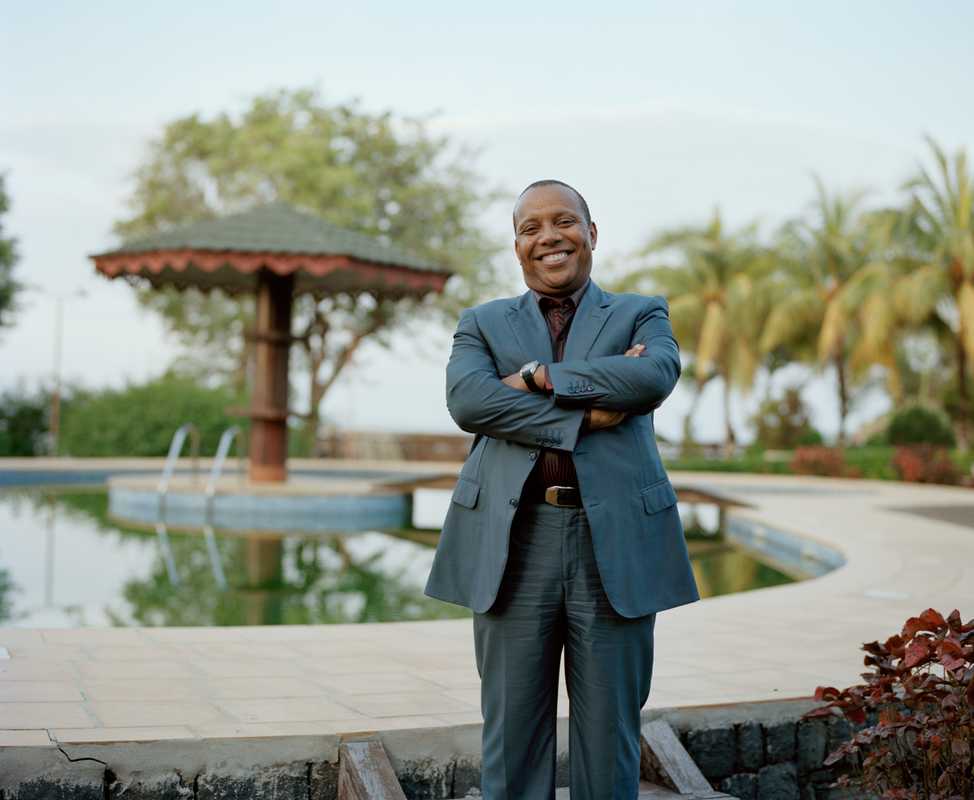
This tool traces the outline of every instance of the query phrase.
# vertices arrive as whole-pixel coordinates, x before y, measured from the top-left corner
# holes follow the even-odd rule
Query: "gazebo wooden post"
[[[287,478],[288,361],[291,338],[294,279],[293,273],[281,276],[265,268],[260,270],[257,281],[256,316],[256,367],[251,412],[252,422],[249,453],[249,479],[258,482],[284,482]]]
[[[451,272],[383,242],[335,226],[316,215],[278,202],[219,218],[199,220],[176,229],[169,229],[128,241],[114,251],[91,255],[97,270],[108,277],[138,277],[154,288],[173,286],[178,288],[223,289],[234,296],[257,291],[257,324],[247,335],[255,341],[256,369],[250,413],[249,477],[254,483],[275,484],[287,481],[288,366],[294,292],[306,292],[317,298],[342,292],[384,291],[396,296],[421,298],[430,291],[442,292]]]

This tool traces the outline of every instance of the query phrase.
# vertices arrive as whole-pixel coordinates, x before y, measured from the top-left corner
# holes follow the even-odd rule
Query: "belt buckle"
[[[573,493],[577,495],[578,490],[574,487],[556,486],[551,486],[546,488],[545,493],[545,502],[558,507],[577,507],[578,503],[577,499],[571,502],[563,502],[561,496],[563,492],[569,494]]]

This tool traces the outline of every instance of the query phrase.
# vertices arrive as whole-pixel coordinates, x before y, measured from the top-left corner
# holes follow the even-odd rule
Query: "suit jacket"
[[[530,291],[516,298],[494,300],[461,312],[447,369],[447,407],[460,428],[477,436],[461,470],[444,523],[425,594],[484,613],[495,601],[507,561],[510,529],[523,486],[538,457],[540,446],[572,452],[603,587],[615,611],[629,619],[699,600],[674,493],[655,443],[653,412],[673,390],[681,372],[678,346],[673,336],[667,303],[664,297],[606,293],[591,281],[573,318],[562,361],[553,363],[549,332],[537,302]],[[535,357],[547,365],[554,396],[524,392],[506,386],[500,379]],[[586,405],[630,412],[616,427],[579,433]],[[640,358],[626,357],[622,353],[637,342],[646,345]]]

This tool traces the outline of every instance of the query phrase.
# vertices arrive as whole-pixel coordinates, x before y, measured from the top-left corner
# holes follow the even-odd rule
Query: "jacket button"
[[[514,497],[513,497],[509,499],[509,503],[512,507],[516,507],[518,504],[518,498]]]
[[[529,459],[533,461],[534,459],[535,461],[538,456],[538,452],[536,451],[531,451],[529,454]]]

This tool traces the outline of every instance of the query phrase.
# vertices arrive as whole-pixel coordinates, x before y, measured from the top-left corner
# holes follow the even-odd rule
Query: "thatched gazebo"
[[[385,298],[417,297],[442,290],[451,273],[370,237],[336,227],[317,216],[280,202],[220,218],[207,220],[128,241],[115,250],[91,256],[98,271],[110,278],[138,276],[154,287],[219,289],[232,295],[256,294],[256,372],[250,414],[252,422],[249,450],[249,479],[259,482],[281,482],[287,479],[288,355],[293,338],[291,330],[293,299],[298,293],[309,293],[318,297],[341,293],[372,293]]]

